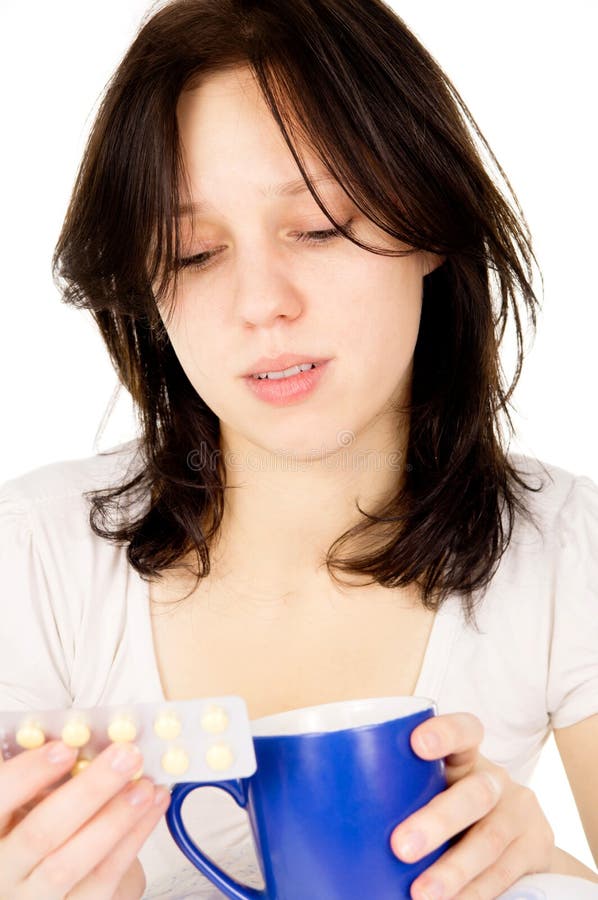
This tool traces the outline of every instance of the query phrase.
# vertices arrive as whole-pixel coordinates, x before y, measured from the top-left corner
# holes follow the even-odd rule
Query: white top
[[[552,726],[564,728],[598,711],[598,485],[592,480],[523,455],[510,454],[519,469],[533,474],[525,480],[545,485],[540,493],[524,493],[543,530],[543,539],[523,520],[517,521],[512,538],[476,615],[482,634],[465,625],[459,597],[451,595],[436,616],[414,694],[436,700],[438,712],[470,711],[483,721],[486,733],[479,752],[508,770],[513,779],[527,784]],[[0,583],[4,586],[0,603],[0,710],[69,707],[163,700],[149,617],[148,586],[127,562],[125,549],[95,536],[89,525],[89,508],[82,491],[118,484],[127,465],[135,467],[137,442],[132,440],[108,452],[85,459],[49,464],[0,485]],[[228,795],[214,787],[194,791],[185,802],[186,821],[198,844],[235,878],[254,887],[262,886],[247,817]],[[140,852],[148,883],[146,898],[222,897],[175,847],[163,818]]]

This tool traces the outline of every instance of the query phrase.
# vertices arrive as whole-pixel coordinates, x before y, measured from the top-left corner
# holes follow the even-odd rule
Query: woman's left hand
[[[391,849],[402,861],[412,863],[427,855],[446,841],[467,829],[458,841],[413,882],[410,893],[413,900],[493,900],[527,873],[549,871],[554,847],[554,834],[532,790],[513,781],[505,769],[492,763],[480,754],[478,749],[484,735],[484,727],[477,717],[469,713],[435,715],[412,731],[411,747],[423,760],[445,758],[447,788],[397,826],[391,837]],[[418,850],[410,854],[401,851],[401,844],[413,833],[421,835],[422,843]],[[425,736],[436,736],[439,745],[425,749],[419,740]]]

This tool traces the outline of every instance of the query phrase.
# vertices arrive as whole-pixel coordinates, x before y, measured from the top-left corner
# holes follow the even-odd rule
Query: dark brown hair
[[[173,0],[150,12],[108,85],[91,131],[53,260],[53,275],[65,302],[91,310],[122,384],[130,393],[139,417],[142,466],[128,481],[89,493],[91,527],[98,536],[127,545],[128,562],[145,578],[155,576],[196,552],[198,581],[210,572],[209,542],[217,535],[224,509],[225,472],[219,455],[219,420],[191,385],[174,352],[157,307],[176,281],[180,240],[175,214],[186,183],[176,121],[176,104],[181,91],[200,84],[205,74],[250,65],[264,98],[317,204],[347,239],[372,252],[395,255],[422,250],[446,256],[445,262],[425,277],[421,322],[414,357],[408,445],[403,481],[381,510],[363,512],[364,520],[334,541],[325,561],[330,572],[360,573],[387,587],[419,584],[426,609],[437,609],[451,592],[460,592],[467,621],[475,623],[473,592],[486,587],[510,541],[516,514],[534,521],[520,488],[531,490],[507,452],[500,429],[502,413],[514,433],[507,405],[521,373],[524,337],[518,305],[518,294],[535,331],[538,300],[532,287],[532,247],[527,223],[511,185],[455,87],[401,19],[380,0]],[[412,251],[372,248],[346,233],[321,201],[304,168],[298,147],[302,142],[315,152],[365,215]],[[509,388],[504,384],[499,349],[511,309],[517,342],[517,367]],[[362,553],[341,557],[337,547],[362,538]],[[203,464],[189,465],[190,453],[199,447]],[[136,498],[144,501],[140,514],[132,516]],[[497,183],[501,177],[514,203]]]

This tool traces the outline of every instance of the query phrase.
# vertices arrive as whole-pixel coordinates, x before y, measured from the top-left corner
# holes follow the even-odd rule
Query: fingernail
[[[141,759],[141,754],[138,747],[134,744],[124,743],[114,743],[109,750],[109,759],[111,768],[121,773],[127,773],[135,770],[139,767]]]
[[[167,788],[163,787],[158,787],[155,792],[154,801],[154,805],[157,806],[164,804],[168,801],[169,804],[170,800],[170,792]]]
[[[129,804],[133,806],[139,806],[149,801],[153,793],[153,785],[149,782],[145,781],[135,785],[134,787],[127,790],[126,795],[126,799]]]
[[[443,887],[439,882],[430,880],[423,883],[422,887],[423,889],[418,890],[417,895],[418,900],[445,900],[446,895]]]
[[[495,794],[496,796],[500,796],[502,790],[502,786],[497,777],[496,777],[487,771],[483,773]]]
[[[395,846],[400,857],[408,861],[418,856],[425,847],[425,838],[422,832],[408,832]]]
[[[60,764],[73,761],[77,754],[77,750],[68,746],[61,741],[49,744],[46,749],[46,757],[49,762],[55,764]]]
[[[440,751],[440,745],[441,747],[440,739],[435,733],[428,733],[427,734],[423,734],[418,737],[418,745],[427,753],[434,754]]]

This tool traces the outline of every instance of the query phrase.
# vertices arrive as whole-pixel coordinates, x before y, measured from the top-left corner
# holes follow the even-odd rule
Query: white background
[[[517,437],[511,447],[598,480],[596,448],[597,325],[596,253],[598,200],[594,165],[598,157],[595,126],[598,5],[594,0],[558,2],[450,0],[393,0],[392,4],[452,79],[508,175],[526,214],[546,283],[537,339],[531,347],[513,402]],[[117,380],[90,316],[62,305],[50,277],[50,261],[86,136],[103,88],[133,36],[148,5],[144,0],[32,0],[1,0],[0,27],[5,38],[0,63],[2,138],[0,151],[3,210],[2,222],[3,328],[0,367],[4,427],[0,444],[0,482],[54,460],[87,456],[135,435],[128,398],[122,394],[100,440],[94,441]],[[555,832],[557,845],[594,867],[552,738],[546,747],[532,783]],[[508,375],[512,372],[510,351],[504,351]]]

